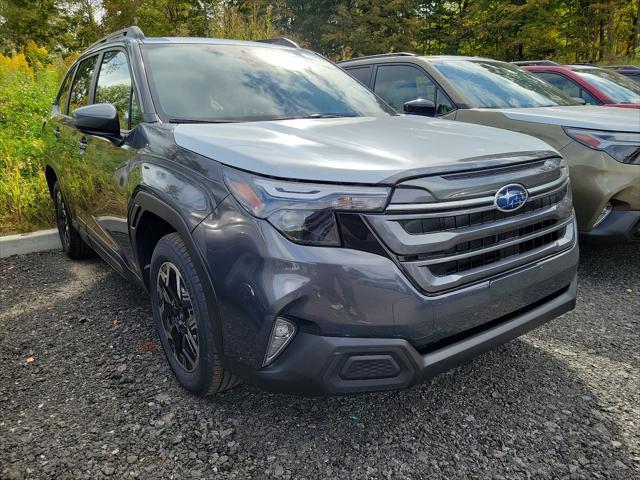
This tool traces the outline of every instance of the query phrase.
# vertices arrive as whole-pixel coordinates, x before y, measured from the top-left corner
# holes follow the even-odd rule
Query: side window
[[[69,112],[81,107],[89,104],[89,93],[94,70],[95,68],[97,58],[96,56],[80,61],[70,94]]]
[[[587,92],[574,82],[561,74],[549,72],[530,72],[546,81],[560,90],[567,95],[573,98],[583,98],[587,104],[596,105],[601,104],[598,100]]]
[[[362,67],[358,67],[352,68],[346,70],[349,74],[364,85],[368,87],[370,79],[372,68],[371,66],[366,66]]]
[[[139,122],[139,110],[133,94],[132,82],[126,55],[121,51],[109,51],[104,54],[102,60],[98,76],[94,103],[112,103],[116,108],[118,113],[121,129],[128,129],[135,125],[130,126],[130,118],[136,117],[135,123]]]
[[[446,96],[426,74],[416,67],[405,65],[380,65],[377,70],[375,82],[374,91],[399,112],[403,111],[404,102],[420,98],[431,100],[436,106],[437,115],[445,114],[454,109],[454,105],[450,102]]]
[[[130,111],[131,109],[130,120],[130,124],[129,128],[132,129],[136,127],[142,120],[142,114],[134,91],[132,89]]]
[[[71,81],[75,70],[75,66],[70,69],[62,83],[58,96],[54,105],[57,106],[58,112],[65,115],[68,113],[67,106],[69,95]]]
[[[636,74],[632,73],[633,74],[627,74],[628,78],[629,78],[639,83],[640,83],[640,74]]]
[[[455,106],[452,103],[439,87],[436,93],[436,103],[435,101],[436,109],[436,115],[444,115],[454,110]]]

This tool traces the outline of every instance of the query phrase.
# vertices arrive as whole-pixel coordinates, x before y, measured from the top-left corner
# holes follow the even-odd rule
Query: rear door
[[[53,104],[49,120],[45,124],[43,130],[43,135],[45,162],[53,168],[57,175],[60,186],[65,197],[68,190],[64,173],[66,158],[65,148],[66,143],[62,141],[62,136],[63,130],[68,136],[69,132],[68,129],[71,125],[71,121],[68,115],[68,103],[71,86],[77,65],[73,65],[66,74],[61,86],[58,94]]]
[[[61,117],[58,126],[58,140],[60,149],[59,154],[62,175],[58,174],[62,181],[63,193],[75,219],[80,221],[79,228],[83,230],[84,222],[82,204],[87,193],[86,186],[86,181],[91,175],[91,171],[87,167],[83,157],[86,146],[86,136],[75,128],[71,116],[72,112],[78,108],[88,105],[90,101],[90,94],[97,62],[97,55],[93,55],[80,61],[76,69],[71,86],[66,114]]]
[[[115,106],[118,113],[121,131],[121,139],[115,140],[93,135],[86,135],[87,144],[83,159],[83,166],[89,173],[86,177],[85,187],[87,191],[83,203],[83,214],[91,237],[107,249],[105,253],[111,256],[119,263],[123,263],[130,268],[132,264],[132,253],[127,223],[129,162],[137,152],[131,145],[135,128],[140,121],[140,110],[134,91],[128,57],[124,49],[115,48],[103,52],[99,59],[92,103],[109,103]]]

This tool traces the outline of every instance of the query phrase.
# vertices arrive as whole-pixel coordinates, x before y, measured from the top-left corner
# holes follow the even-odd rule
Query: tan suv
[[[503,62],[476,57],[436,56],[427,57],[404,53],[365,57],[340,63],[341,67],[371,89],[398,111],[493,126],[529,134],[540,138],[560,151],[570,166],[578,224],[583,238],[606,242],[640,241],[640,110],[582,106],[552,86],[516,66]]]

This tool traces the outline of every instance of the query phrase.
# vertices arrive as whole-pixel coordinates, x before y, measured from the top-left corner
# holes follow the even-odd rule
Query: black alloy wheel
[[[238,384],[240,379],[222,367],[216,343],[213,323],[214,319],[210,313],[204,286],[194,260],[184,241],[178,233],[174,232],[166,235],[159,240],[154,249],[149,267],[149,280],[153,314],[162,347],[173,372],[180,383],[188,390],[197,395],[205,395],[224,391]]]
[[[57,188],[55,194],[56,221],[62,245],[64,250],[67,251],[70,244],[70,219],[60,189]]]
[[[197,368],[199,360],[199,341],[197,324],[191,299],[182,277],[177,267],[172,263],[167,261],[161,265],[157,275],[158,307],[162,325],[172,353],[177,363],[188,372],[192,372]]]

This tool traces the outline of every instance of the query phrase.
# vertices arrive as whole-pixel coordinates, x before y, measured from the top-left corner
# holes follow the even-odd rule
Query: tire
[[[153,315],[162,346],[168,361],[178,381],[188,390],[197,395],[206,395],[221,392],[239,384],[238,378],[222,368],[214,341],[214,332],[210,321],[203,287],[193,262],[181,237],[176,233],[171,233],[160,239],[153,252],[150,267],[150,287]]]
[[[63,196],[58,182],[56,181],[53,188],[52,194],[55,207],[55,212],[56,222],[63,250],[68,257],[72,259],[81,259],[91,255],[91,250],[87,243],[82,239],[79,233],[73,225],[69,209]]]

